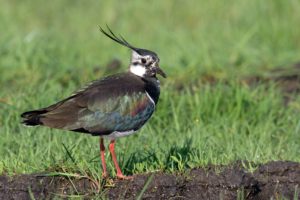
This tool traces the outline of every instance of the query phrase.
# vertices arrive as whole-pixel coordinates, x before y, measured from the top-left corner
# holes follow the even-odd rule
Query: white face
[[[149,55],[143,56],[140,55],[134,51],[132,51],[132,55],[131,60],[130,67],[129,71],[138,76],[143,77],[147,74],[147,70],[151,70],[151,65],[155,62],[152,57],[152,56]]]

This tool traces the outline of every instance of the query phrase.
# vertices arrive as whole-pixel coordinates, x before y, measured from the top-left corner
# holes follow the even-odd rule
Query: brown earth
[[[135,175],[133,180],[116,180],[110,183],[106,183],[98,184],[87,178],[74,178],[59,176],[44,176],[40,174],[8,176],[0,176],[0,199],[38,199],[52,199],[55,197],[66,198],[70,195],[82,195],[83,198],[89,199],[98,195],[98,197],[104,196],[110,199],[135,199],[141,194],[143,199],[243,199],[280,199],[284,198],[291,199],[300,199],[300,163],[284,161],[273,161],[260,166],[252,173],[246,171],[241,162],[230,166],[211,166],[204,169],[200,168],[193,169],[181,174],[170,174],[159,172],[155,173]],[[100,192],[96,190],[100,188]]]

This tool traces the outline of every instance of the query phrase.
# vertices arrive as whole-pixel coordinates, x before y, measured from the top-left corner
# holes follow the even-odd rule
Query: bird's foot
[[[125,180],[131,180],[135,177],[131,176],[126,176],[122,174],[118,174],[116,175],[118,179]]]
[[[108,177],[108,175],[105,171],[103,174],[102,172],[102,177],[103,179],[107,179]]]

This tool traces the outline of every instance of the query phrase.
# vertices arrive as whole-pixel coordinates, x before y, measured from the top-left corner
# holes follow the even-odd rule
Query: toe
[[[131,180],[135,177],[131,176],[124,176],[123,174],[119,174],[118,176],[117,174],[117,178],[123,180]]]

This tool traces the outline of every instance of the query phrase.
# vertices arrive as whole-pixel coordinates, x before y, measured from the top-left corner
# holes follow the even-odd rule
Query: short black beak
[[[167,76],[165,72],[160,68],[158,64],[157,65],[156,63],[155,68],[156,73],[161,75],[162,77],[167,78]]]

